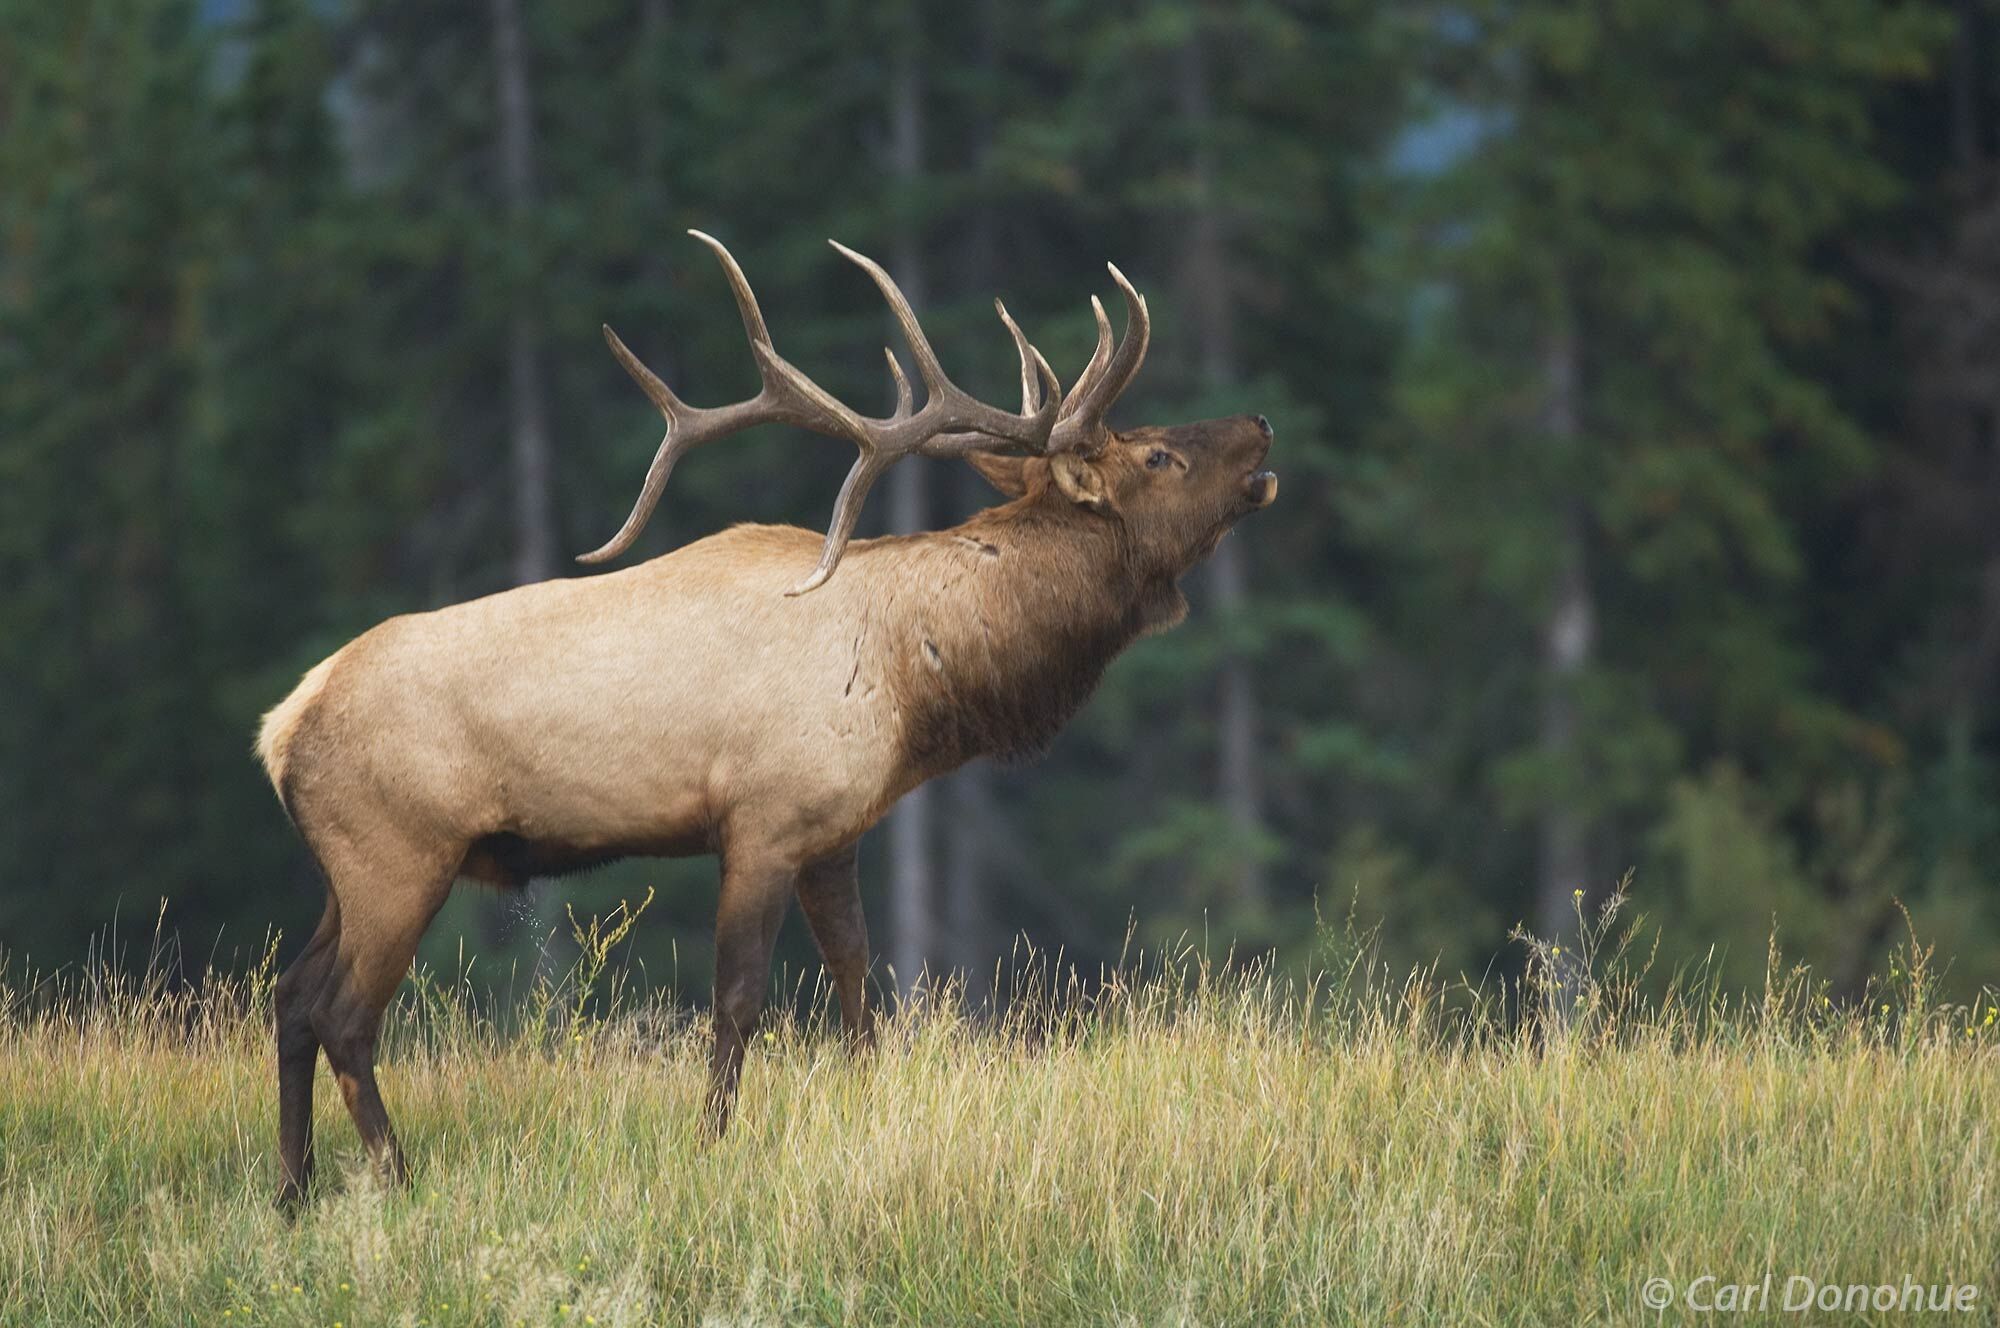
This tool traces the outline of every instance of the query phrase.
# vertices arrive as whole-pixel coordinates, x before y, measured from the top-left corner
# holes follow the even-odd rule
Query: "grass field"
[[[277,1216],[267,970],[186,990],[89,976],[0,989],[0,1323],[241,1325],[965,1324],[1675,1323],[1705,1318],[1684,1297],[1713,1304],[1723,1285],[1773,1279],[1760,1310],[1730,1322],[1847,1322],[1847,1310],[1784,1311],[1797,1276],[1834,1289],[1974,1284],[1971,1311],[1915,1316],[1926,1321],[1991,1322],[2000,1292],[2000,1033],[1992,1003],[1939,1005],[1921,952],[1908,951],[1865,1002],[1829,1003],[1804,974],[1783,974],[1745,1003],[1688,980],[1646,998],[1627,960],[1596,953],[1574,968],[1541,951],[1527,994],[1387,979],[1359,951],[1311,979],[1169,959],[1087,987],[1031,981],[997,1024],[936,998],[888,1022],[873,1054],[850,1056],[819,1018],[782,1019],[751,1060],[736,1124],[712,1147],[696,1137],[706,1042],[692,1015],[619,993],[602,930],[579,968],[499,1032],[461,986],[420,981],[394,1013],[383,1084],[417,1174],[408,1191],[385,1193],[362,1172],[356,1140],[323,1070],[319,1096],[321,1191],[295,1228]],[[1669,1308],[1645,1308],[1648,1278],[1669,1279]],[[1560,1022],[1518,1012],[1559,1003],[1574,1011]]]

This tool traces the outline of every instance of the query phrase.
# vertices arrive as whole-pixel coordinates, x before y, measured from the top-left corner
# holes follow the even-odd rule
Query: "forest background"
[[[192,962],[298,945],[318,911],[318,880],[249,752],[255,721],[311,664],[378,620],[561,574],[617,527],[659,436],[659,420],[602,347],[603,321],[697,405],[736,399],[756,380],[720,274],[686,227],[718,234],[745,264],[787,357],[862,409],[887,409],[880,298],[823,243],[830,235],[882,259],[912,295],[956,379],[1004,401],[1014,352],[989,311],[1000,294],[1067,381],[1087,357],[1111,259],[1151,298],[1154,350],[1118,418],[1140,424],[1257,410],[1275,422],[1283,495],[1191,580],[1191,622],[1132,651],[1040,765],[969,768],[908,799],[862,853],[883,975],[960,971],[977,994],[1021,938],[1087,966],[1182,937],[1216,952],[1300,958],[1346,922],[1378,930],[1389,958],[1474,976],[1519,970],[1511,923],[1554,936],[1627,873],[1672,966],[1709,957],[1732,984],[1761,984],[1769,940],[1851,993],[1911,919],[1969,990],[2000,967],[2000,6],[1985,0],[1676,0],[1083,4],[1060,0],[758,6],[697,0],[0,0],[0,950],[51,967],[163,921]],[[633,862],[536,890],[512,909],[467,890],[427,940],[426,961],[505,975],[580,915],[658,891],[633,941],[648,980],[704,994],[713,864]],[[744,519],[822,526],[849,457],[824,440],[768,429],[683,466],[639,552],[647,557]],[[942,526],[995,498],[965,466],[915,461],[876,494],[862,532]],[[795,972],[811,954],[797,926],[783,940]]]

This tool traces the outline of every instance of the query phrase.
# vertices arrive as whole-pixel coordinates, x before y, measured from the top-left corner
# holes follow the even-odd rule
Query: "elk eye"
[[[1146,461],[1147,468],[1154,470],[1160,469],[1169,464],[1172,459],[1171,454],[1163,449],[1156,449],[1150,453]]]

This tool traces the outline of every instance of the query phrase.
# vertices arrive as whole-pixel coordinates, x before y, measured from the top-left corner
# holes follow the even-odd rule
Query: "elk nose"
[[[1264,437],[1268,440],[1273,437],[1273,429],[1267,418],[1261,414],[1254,417],[1254,421]]]

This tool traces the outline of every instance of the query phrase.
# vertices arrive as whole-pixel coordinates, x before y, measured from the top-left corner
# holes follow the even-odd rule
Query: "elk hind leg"
[[[338,933],[338,911],[330,895],[321,921],[306,946],[276,982],[273,994],[279,1094],[279,1150],[283,1175],[277,1206],[288,1215],[297,1211],[310,1184],[314,1167],[312,1120],[313,1081],[321,1044],[312,1026],[312,1009],[323,989]]]
[[[385,1180],[399,1184],[407,1179],[407,1165],[381,1096],[375,1073],[375,1057],[384,1013],[414,957],[417,944],[449,892],[457,861],[441,866],[434,856],[409,854],[393,866],[378,866],[364,872],[349,871],[335,880],[343,918],[331,971],[312,1011],[312,1024],[373,1166]]]

